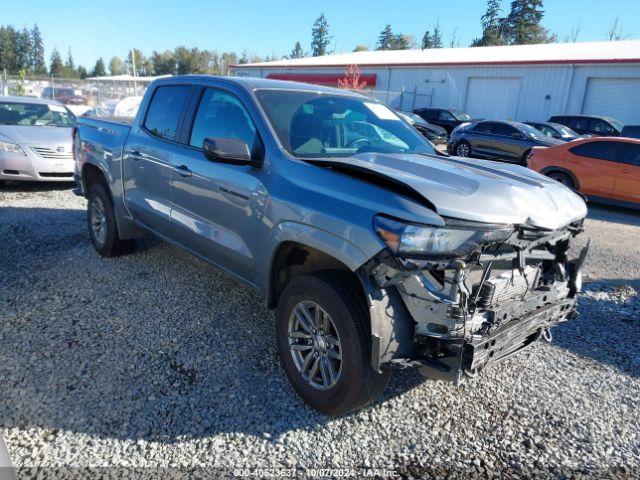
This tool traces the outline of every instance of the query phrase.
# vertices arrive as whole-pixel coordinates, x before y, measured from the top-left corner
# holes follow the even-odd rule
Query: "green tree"
[[[390,24],[387,24],[383,30],[379,33],[376,49],[379,50],[391,50],[394,48],[395,40],[395,35],[394,35]]]
[[[10,73],[17,73],[16,62],[16,52],[17,48],[16,41],[16,32],[14,28],[10,26],[0,26],[0,69],[5,69]]]
[[[106,76],[106,70],[104,62],[101,56],[96,62],[91,74],[95,77],[99,77]]]
[[[328,48],[330,42],[332,38],[329,33],[329,27],[328,22],[324,14],[321,14],[314,22],[312,28],[312,38],[311,47],[313,56],[322,56],[329,53]]]
[[[433,43],[432,36],[429,30],[427,30],[424,34],[422,38],[421,47],[424,51],[424,49],[429,49],[433,48]]]
[[[58,77],[62,76],[64,72],[64,66],[61,55],[55,46],[51,53],[49,71],[51,76]]]
[[[30,33],[31,41],[31,70],[37,74],[45,74],[47,70],[46,65],[45,57],[44,42],[38,26],[35,23]]]
[[[242,50],[240,58],[238,62],[240,64],[248,64],[249,62],[249,58],[248,53],[246,49],[244,49]]]
[[[76,73],[79,78],[84,79],[88,77],[88,73],[85,67],[81,65],[79,65],[76,70]]]
[[[196,48],[189,49],[183,46],[180,46],[175,49],[174,53],[176,61],[176,73],[179,75],[195,73],[202,73],[199,60],[199,50]]]
[[[140,49],[134,48],[128,52],[126,63],[129,71],[133,75],[133,62],[135,59],[135,71],[136,75],[141,76],[146,76],[150,74],[152,69],[151,63],[144,55]]]
[[[353,52],[358,52],[367,51],[369,50],[367,46],[362,44],[358,44],[353,50]]]
[[[122,60],[117,56],[113,56],[115,57],[112,57],[109,63],[109,70],[110,74],[114,76],[122,74],[123,64]]]
[[[173,51],[169,50],[165,50],[164,52],[153,51],[151,58],[152,70],[154,75],[160,75],[175,74],[176,70],[176,61],[175,56]]]
[[[481,18],[481,22],[483,31],[482,37],[473,41],[471,46],[492,46],[505,45],[507,41],[504,36],[505,35],[506,19],[501,16],[502,11],[501,8],[500,0],[488,0],[487,5],[487,9],[485,13]]]
[[[64,75],[67,77],[74,77],[76,74],[75,64],[71,51],[69,47],[67,58],[64,65]]]
[[[510,44],[519,45],[527,44],[548,43],[556,41],[555,35],[550,34],[548,30],[541,25],[542,18],[544,17],[543,0],[513,0],[511,3],[511,9],[509,14],[505,20],[505,34]]]
[[[16,47],[15,56],[15,67],[18,71],[29,71],[31,68],[31,61],[32,51],[31,38],[28,30],[25,28],[20,31],[15,30],[15,43]]]
[[[305,57],[305,55],[301,45],[299,41],[297,41],[294,46],[289,56],[289,58],[293,59],[297,59]]]
[[[438,21],[434,27],[432,38],[432,47],[430,48],[443,48],[442,34],[440,29],[440,25]]]

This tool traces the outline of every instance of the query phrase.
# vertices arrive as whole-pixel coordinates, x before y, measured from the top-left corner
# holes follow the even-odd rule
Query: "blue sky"
[[[23,27],[37,23],[44,35],[47,61],[52,47],[57,47],[65,57],[70,46],[76,63],[91,68],[100,55],[107,61],[114,55],[124,58],[130,48],[135,47],[150,55],[152,50],[164,50],[180,45],[210,49],[254,52],[262,56],[276,54],[280,56],[288,53],[296,41],[300,41],[305,50],[309,50],[311,23],[323,11],[328,19],[337,52],[352,50],[354,46],[361,43],[373,48],[378,34],[388,22],[395,31],[413,35],[418,39],[439,20],[446,44],[455,30],[460,46],[466,46],[481,33],[480,20],[486,5],[485,0],[405,0],[401,2],[352,0],[327,0],[315,2],[284,0],[211,1],[113,0],[100,2],[68,0],[61,2],[38,0],[4,1],[0,23]],[[610,25],[619,17],[624,33],[632,38],[640,38],[640,2],[636,0],[546,0],[544,25],[558,34],[560,40],[566,37],[573,27],[580,26],[579,41],[605,40]],[[503,0],[504,9],[508,9],[510,0]]]

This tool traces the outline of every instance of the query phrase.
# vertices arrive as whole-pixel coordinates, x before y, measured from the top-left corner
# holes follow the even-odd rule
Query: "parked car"
[[[558,123],[566,126],[578,133],[582,135],[605,136],[619,136],[623,127],[622,123],[612,118],[601,116],[575,115],[557,115],[551,117],[548,122]]]
[[[0,97],[0,186],[7,180],[51,181],[73,181],[74,165],[72,151],[72,129],[75,119],[72,113],[64,106],[57,102],[24,97]]]
[[[580,140],[552,148],[542,149],[534,148],[528,162],[530,168],[546,175],[569,187],[574,189],[598,201],[636,207],[640,207],[640,140],[627,138],[593,138]]]
[[[45,87],[41,95],[41,98],[46,99],[55,100],[61,103],[69,105],[86,105],[86,99],[82,96],[76,94],[74,89],[70,87]]]
[[[559,123],[545,122],[523,122],[540,131],[549,137],[564,141],[572,141],[583,137],[569,128]]]
[[[412,112],[418,115],[429,123],[443,127],[447,132],[449,134],[459,125],[466,122],[472,121],[472,118],[467,114],[459,110],[438,108],[420,108],[415,110]]]
[[[543,338],[550,340],[549,327],[574,317],[583,255],[569,261],[565,255],[587,212],[583,198],[549,178],[519,166],[503,165],[437,156],[429,142],[385,105],[358,93],[292,82],[242,77],[180,76],[153,81],[144,97],[133,125],[88,117],[80,118],[74,139],[78,190],[89,199],[87,220],[90,239],[99,255],[110,257],[131,251],[134,237],[146,230],[224,269],[256,288],[276,311],[276,340],[283,369],[301,398],[325,414],[342,414],[368,404],[385,389],[392,365],[417,366],[427,376],[456,382]],[[248,332],[232,332],[241,342]],[[370,129],[346,126],[370,124]]]
[[[431,142],[435,144],[446,144],[448,139],[447,131],[442,127],[428,123],[418,115],[410,112],[396,112],[397,114],[415,128],[426,138]]]
[[[529,153],[534,146],[552,146],[564,143],[560,140],[548,137],[538,130],[524,123],[509,121],[480,121],[456,128],[449,138],[448,150],[450,154],[462,157],[474,157],[515,163],[524,165]]]
[[[640,139],[640,125],[625,125],[622,130],[620,136],[623,137],[632,138],[636,138]]]

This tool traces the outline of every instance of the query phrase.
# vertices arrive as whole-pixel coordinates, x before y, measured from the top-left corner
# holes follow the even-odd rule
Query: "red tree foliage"
[[[338,79],[338,87],[343,89],[360,90],[366,87],[367,83],[366,81],[361,81],[361,72],[359,66],[354,64],[355,65],[349,65],[346,70],[343,78]]]

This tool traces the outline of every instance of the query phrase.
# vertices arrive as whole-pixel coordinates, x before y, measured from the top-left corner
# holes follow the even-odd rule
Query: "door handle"
[[[192,171],[185,165],[179,165],[181,166],[177,166],[173,167],[174,172],[175,172],[182,176],[183,177],[188,177],[192,176]]]

